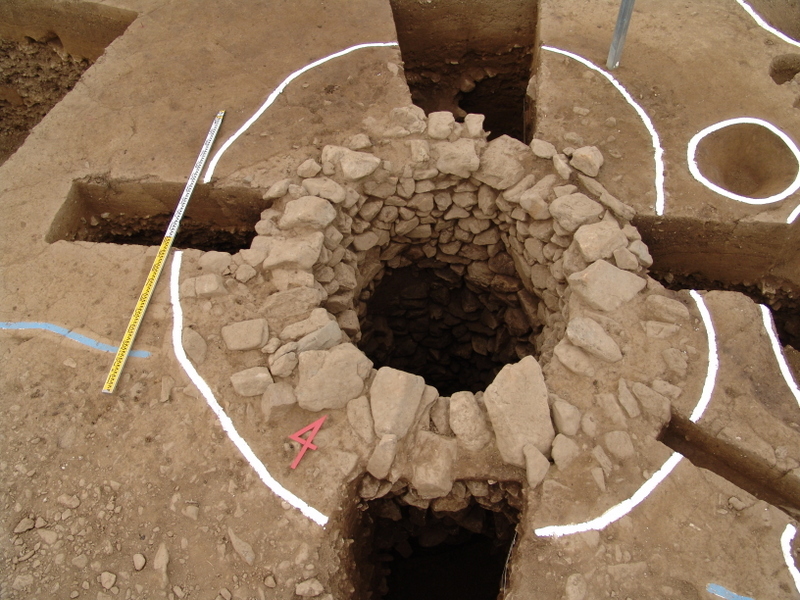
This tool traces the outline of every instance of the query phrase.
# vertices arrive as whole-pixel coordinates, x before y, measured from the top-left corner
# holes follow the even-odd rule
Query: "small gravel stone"
[[[133,554],[133,563],[135,571],[141,571],[146,564],[146,560],[145,556],[139,553]]]
[[[112,588],[116,582],[117,577],[116,574],[107,571],[103,571],[100,576],[100,582],[103,588],[107,590]]]

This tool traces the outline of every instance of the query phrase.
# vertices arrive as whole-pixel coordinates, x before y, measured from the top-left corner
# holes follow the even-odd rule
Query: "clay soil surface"
[[[248,423],[248,435],[269,437],[270,469],[278,480],[324,496],[333,522],[324,530],[269,491],[233,444],[173,356],[168,262],[134,347],[151,355],[128,360],[116,394],[99,393],[114,356],[41,329],[0,330],[0,599],[108,598],[295,598],[296,583],[315,578],[325,583],[324,596],[348,597],[343,573],[337,572],[356,514],[358,478],[348,483],[349,505],[336,506],[324,472],[341,467],[332,459],[310,460],[308,470],[288,468],[299,447],[284,438],[314,420],[298,410],[264,423],[251,403],[223,402],[234,420]],[[156,253],[156,247],[45,239],[75,180],[184,183],[215,110],[229,110],[215,148],[239,128],[286,75],[316,59],[356,43],[396,40],[389,1],[327,2],[259,8],[260,2],[212,2],[192,34],[193,10],[171,0],[105,2],[140,13],[138,19],[78,81],[90,63],[44,42],[0,41],[0,194],[3,230],[0,251],[0,322],[51,323],[116,347]],[[800,233],[783,222],[800,200],[796,194],[776,206],[748,207],[713,195],[690,177],[684,150],[691,136],[713,122],[746,114],[773,121],[800,141],[800,77],[779,86],[768,77],[773,57],[799,51],[758,28],[733,0],[689,0],[679,3],[638,1],[621,66],[615,75],[652,117],[665,149],[667,214],[656,220],[652,141],[633,110],[606,81],[566,58],[542,52],[539,81],[550,82],[539,94],[536,135],[562,149],[580,140],[600,148],[608,160],[598,180],[635,209],[662,281],[668,271],[721,289],[743,284],[764,292],[767,299],[798,297],[800,286]],[[328,144],[340,144],[363,130],[363,118],[410,102],[397,48],[371,49],[308,74],[296,82],[220,162],[215,183],[256,189],[259,194]],[[717,476],[683,465],[679,480],[698,497],[684,498],[667,521],[651,518],[638,530],[628,522],[598,538],[606,554],[584,539],[554,547],[529,536],[516,550],[515,562],[540,565],[544,555],[567,574],[571,560],[631,563],[630,551],[641,550],[651,570],[667,571],[673,549],[692,568],[686,579],[662,577],[655,589],[625,587],[645,572],[619,570],[581,597],[712,598],[701,582],[711,552],[715,567],[724,562],[726,540],[695,539],[693,506],[703,506],[716,533],[730,497],[747,498],[752,554],[731,553],[722,571],[734,581],[760,558],[761,533],[789,516]],[[603,66],[618,6],[617,1],[545,0],[540,4],[540,43],[571,50]],[[731,367],[725,393],[732,404],[770,392],[792,401],[777,377]],[[787,440],[800,426],[797,406],[771,406],[768,412],[785,425]],[[735,364],[773,360],[759,348],[757,361],[742,344],[728,349]],[[209,304],[188,319],[199,327],[225,321]],[[542,587],[549,600],[565,592],[562,579]],[[733,409],[718,418],[715,434],[736,421]],[[783,598],[800,597],[781,569]],[[787,355],[799,380],[800,353],[787,346]],[[226,386],[229,372],[211,372],[203,376]],[[74,86],[24,143],[26,133]],[[778,542],[764,533],[763,549],[772,553]],[[341,416],[326,425],[336,432],[348,424]],[[688,530],[691,540],[678,551],[673,548]],[[534,594],[538,588],[530,580],[517,588]],[[671,511],[668,501],[658,498],[660,515]],[[773,577],[766,569],[754,576],[760,583]],[[211,353],[223,347],[220,338],[211,340]],[[189,248],[186,257],[191,265],[199,252]],[[735,304],[719,301],[719,315]],[[670,452],[661,446],[654,453],[660,460]],[[783,461],[784,473],[800,467]],[[525,479],[523,470],[507,478]]]

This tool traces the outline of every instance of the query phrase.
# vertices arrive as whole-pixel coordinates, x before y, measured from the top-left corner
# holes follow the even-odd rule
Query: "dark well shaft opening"
[[[422,376],[444,396],[464,390],[475,392],[484,390],[503,366],[535,352],[531,339],[535,333],[514,294],[502,295],[484,290],[460,278],[448,269],[421,269],[414,267],[388,270],[367,303],[367,312],[362,321],[362,339],[359,346],[378,367],[388,366]]]
[[[385,600],[496,600],[503,590],[508,578],[507,569],[519,519],[518,510],[510,505],[496,483],[487,487],[495,497],[492,503],[487,496],[481,499],[468,497],[463,501],[464,507],[454,511],[436,511],[436,500],[426,509],[404,504],[401,497],[376,499],[365,503],[355,540],[365,553],[359,567],[362,582],[371,590],[359,596]]]

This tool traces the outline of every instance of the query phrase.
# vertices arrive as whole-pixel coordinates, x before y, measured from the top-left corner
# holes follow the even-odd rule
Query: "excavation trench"
[[[96,180],[87,179],[74,182],[65,202],[57,214],[46,237],[49,243],[60,240],[143,245],[160,245],[183,190],[183,183],[150,183]],[[230,187],[218,188],[200,184],[196,188],[181,222],[175,243],[176,247],[223,251],[234,253],[249,246],[256,234],[255,227],[261,212],[269,205],[255,189]]]
[[[355,510],[352,533],[354,555],[350,567],[355,599],[412,600],[496,600],[504,590],[508,577],[508,565],[516,536],[521,506],[521,487],[517,482],[456,481],[449,496],[431,501],[421,499],[400,481],[384,497],[360,501]]]
[[[505,134],[526,142],[532,137],[535,124],[535,92],[528,93],[530,81],[535,76],[538,42],[538,0],[525,0],[521,2],[464,3],[457,0],[438,0],[423,3],[391,1],[405,73],[413,101],[427,113],[446,110],[461,118],[468,113],[485,114],[484,129],[491,133],[489,139]]]

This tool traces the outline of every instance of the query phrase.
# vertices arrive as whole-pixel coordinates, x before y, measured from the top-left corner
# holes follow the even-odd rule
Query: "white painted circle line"
[[[743,0],[735,0],[755,21],[759,26],[771,33],[785,42],[796,47],[800,47],[800,42],[791,38],[770,25],[748,4]]]
[[[261,106],[234,134],[229,137],[215,154],[207,168],[202,183],[208,183],[212,178],[217,164],[224,153],[275,101],[287,86],[296,78],[308,71],[331,60],[364,48],[397,47],[398,42],[378,42],[374,43],[366,43],[355,45],[322,58],[309,64],[294,72],[284,79],[280,85],[272,91],[266,100]]]
[[[719,368],[719,361],[716,335],[711,316],[702,296],[696,290],[691,290],[690,294],[695,302],[700,313],[706,330],[708,350],[708,364],[706,376],[700,399],[697,404],[690,417],[690,421],[695,423],[701,418],[707,407],[711,399],[715,386],[716,378]]]
[[[542,527],[534,530],[535,535],[545,537],[559,537],[594,530],[601,530],[626,515],[649,496],[664,479],[670,474],[684,457],[675,451],[656,472],[629,498],[610,508],[599,517],[583,523]],[[708,309],[702,297],[698,292],[691,290],[690,295],[694,300],[701,314],[706,330],[708,341],[708,365],[706,377],[701,396],[690,418],[691,422],[696,422],[703,414],[711,398],[714,388],[719,365],[716,336]]]
[[[800,187],[800,150],[791,138],[774,125],[762,119],[746,117],[740,117],[722,121],[705,128],[692,137],[687,147],[687,158],[689,169],[693,177],[706,187],[723,196],[733,200],[752,205],[763,205],[778,202],[795,193]],[[753,198],[733,193],[713,183],[702,174],[696,160],[697,147],[701,140],[712,133],[736,124],[752,124],[762,126],[779,137],[791,151],[798,164],[798,172],[793,182],[782,192],[766,198]]]
[[[771,346],[781,373],[788,387],[800,406],[800,390],[792,375],[792,373],[787,363],[777,336],[774,323],[770,309],[764,305],[760,305],[764,326],[770,340]]]
[[[643,122],[651,137],[654,151],[656,200],[655,207],[656,215],[663,216],[665,208],[665,192],[664,188],[665,176],[665,168],[663,158],[663,149],[660,142],[660,138],[653,123],[641,105],[637,103],[626,89],[608,72],[595,65],[590,61],[577,54],[557,48],[543,45],[542,49],[566,56],[575,60],[598,73],[608,80],[620,93],[623,97],[634,109]]]
[[[792,524],[788,524],[785,529],[781,537],[781,547],[785,563],[792,577],[796,590],[800,593],[800,572],[797,568],[793,557],[791,545],[796,533],[796,529]]]
[[[174,351],[178,361],[193,383],[202,394],[211,410],[215,413],[223,429],[234,444],[255,471],[266,486],[278,496],[299,510],[307,517],[321,526],[325,526],[329,518],[312,507],[285,488],[273,478],[264,465],[258,458],[250,447],[237,431],[232,421],[224,411],[216,399],[211,389],[192,364],[188,358],[182,344],[183,314],[179,293],[179,280],[182,257],[182,251],[176,251],[173,256],[170,284],[170,296],[173,312],[173,322],[172,339]]]

